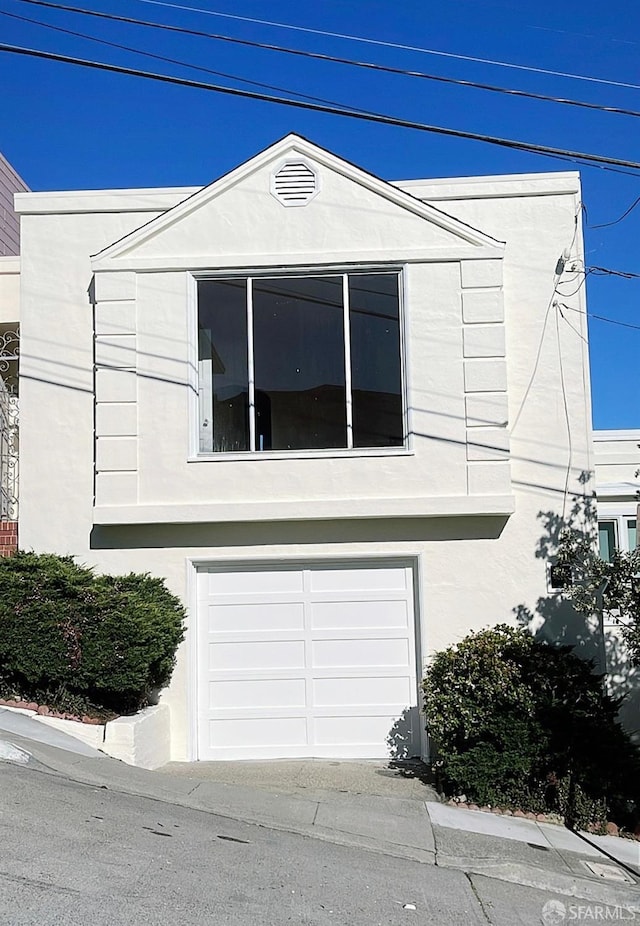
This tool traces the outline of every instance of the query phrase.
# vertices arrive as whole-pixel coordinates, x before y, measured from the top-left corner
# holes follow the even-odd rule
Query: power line
[[[557,286],[559,275],[554,273],[553,285],[553,291],[546,308],[533,366],[532,370],[519,407],[511,427],[511,435],[514,435],[535,380],[541,359],[549,319],[557,291]]]
[[[597,275],[617,276],[626,279],[635,279],[640,278],[640,273],[610,269],[597,266],[587,267],[587,272]]]
[[[62,62],[93,69],[153,80],[165,83],[282,105],[300,109],[422,131],[445,136],[477,141],[515,150],[582,162],[608,170],[627,167],[633,171],[640,171],[640,162],[575,151],[427,124],[376,113],[351,110],[346,108],[285,98],[243,89],[228,87],[121,66],[1,43],[0,50],[8,53]]]
[[[189,63],[184,61],[142,50],[131,46],[113,42],[80,32],[53,25],[42,21],[0,10],[1,15],[40,26],[58,32],[84,39],[121,50],[127,51],[147,57],[188,68],[259,87],[285,93],[293,93],[301,98],[334,106],[343,105],[332,100],[302,93],[275,85],[252,80],[202,66]]]
[[[569,293],[563,292],[558,288],[557,289],[558,294],[565,298],[571,298],[575,296],[585,284],[588,275],[588,271],[583,272],[582,278],[579,283],[575,290]],[[572,280],[568,280],[558,283],[558,287],[567,285],[571,285],[576,280],[574,279]]]
[[[511,434],[514,434],[526,404],[537,374],[542,354],[548,324],[552,308],[557,307],[558,303],[555,298],[558,293],[558,287],[564,268],[565,264],[562,257],[556,267],[553,277],[553,289],[547,304],[532,370],[511,428]],[[574,224],[573,233],[568,248],[568,253],[570,253],[575,243],[578,232],[578,220],[582,206],[579,204],[578,209],[574,216]],[[557,323],[557,310],[556,312],[556,325]]]
[[[640,330],[640,325],[628,323],[615,319],[590,312],[586,312],[583,310],[567,305],[564,303],[559,303],[559,305],[568,310],[580,313],[587,316],[587,318],[593,318],[598,320],[604,322],[635,330]]]
[[[593,229],[596,229],[614,226],[624,220],[632,211],[635,208],[640,204],[640,195],[619,218],[614,221],[588,226]]]
[[[565,322],[578,336],[587,346],[588,344],[588,340],[582,334],[569,320],[564,314],[561,307],[565,304],[558,303],[557,306],[560,315]]]
[[[452,78],[389,66],[354,60],[337,56],[306,51],[273,44],[231,37],[219,34],[106,13],[40,0],[17,0],[31,5],[135,25],[204,38],[306,58],[335,63],[368,70],[421,79],[501,94],[606,112],[636,117],[640,117],[640,112],[633,110],[525,91],[472,81]],[[35,20],[26,20],[44,26],[49,25]],[[315,97],[305,96],[309,99],[320,99]]]
[[[528,23],[526,27],[534,30],[543,31],[563,35],[568,35],[574,38],[577,36],[581,37],[598,39],[602,42],[607,42],[613,44],[617,44],[638,46],[640,43],[628,40],[618,39],[612,37],[602,36],[592,33],[577,32],[572,29],[570,30],[556,29],[549,27],[535,25]]]
[[[570,298],[575,296],[584,285],[588,276],[602,276],[615,277],[628,280],[640,279],[640,273],[616,270],[597,266],[591,266],[581,270],[576,271],[576,276],[581,275],[581,279],[578,285],[573,291],[569,293],[562,291],[559,287],[569,285],[575,282],[575,277],[571,280],[562,281],[557,284],[557,294],[564,298]]]
[[[156,0],[137,0],[139,2],[171,9],[185,11],[273,27],[367,44],[437,56],[486,64],[524,71],[633,89],[640,89],[639,85],[588,76],[517,64],[502,61],[446,52],[414,46],[329,31],[321,30],[273,21],[210,10]]]

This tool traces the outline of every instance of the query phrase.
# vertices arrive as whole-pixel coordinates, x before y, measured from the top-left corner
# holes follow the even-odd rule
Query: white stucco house
[[[482,627],[514,618],[514,607],[534,605],[549,593],[547,561],[535,554],[541,532],[540,512],[562,512],[567,493],[586,491],[580,476],[593,470],[584,287],[562,299],[576,309],[568,325],[553,303],[557,286],[584,269],[577,172],[388,183],[292,134],[202,189],[142,189],[18,194],[15,205],[21,216],[20,313],[22,330],[20,547],[68,554],[108,572],[145,571],[162,576],[188,606],[188,627],[171,685],[161,697],[170,710],[170,750],[174,760],[310,756],[353,757],[425,753],[425,737],[418,711],[420,678],[431,653]]]

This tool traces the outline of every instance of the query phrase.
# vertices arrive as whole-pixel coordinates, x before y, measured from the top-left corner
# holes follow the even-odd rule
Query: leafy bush
[[[4,693],[13,692],[28,700],[35,699],[58,708],[77,711],[79,705],[121,713],[134,712],[149,703],[154,691],[166,685],[173,670],[176,649],[183,637],[184,609],[180,601],[167,590],[162,580],[148,575],[131,574],[124,576],[95,575],[90,569],[77,565],[72,558],[47,554],[19,553],[13,557],[0,560],[0,687]]]
[[[438,752],[437,767],[443,789],[454,795],[463,794],[479,804],[518,806],[525,810],[559,812],[571,827],[602,823],[617,816],[619,822],[630,825],[637,805],[640,760],[638,752],[615,719],[620,702],[605,693],[602,677],[593,674],[593,665],[573,655],[569,647],[557,647],[535,640],[526,630],[501,625],[466,637],[458,646],[436,653],[423,684],[427,728]]]

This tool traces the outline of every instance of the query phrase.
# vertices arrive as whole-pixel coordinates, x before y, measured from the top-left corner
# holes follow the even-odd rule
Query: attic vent
[[[285,206],[305,206],[319,191],[319,178],[312,168],[303,160],[289,161],[280,166],[271,176],[271,194]]]

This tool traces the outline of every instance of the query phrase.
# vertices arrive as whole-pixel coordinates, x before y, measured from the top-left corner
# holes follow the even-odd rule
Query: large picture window
[[[400,275],[398,271],[198,280],[199,452],[277,451],[402,447],[405,441],[400,312]]]

